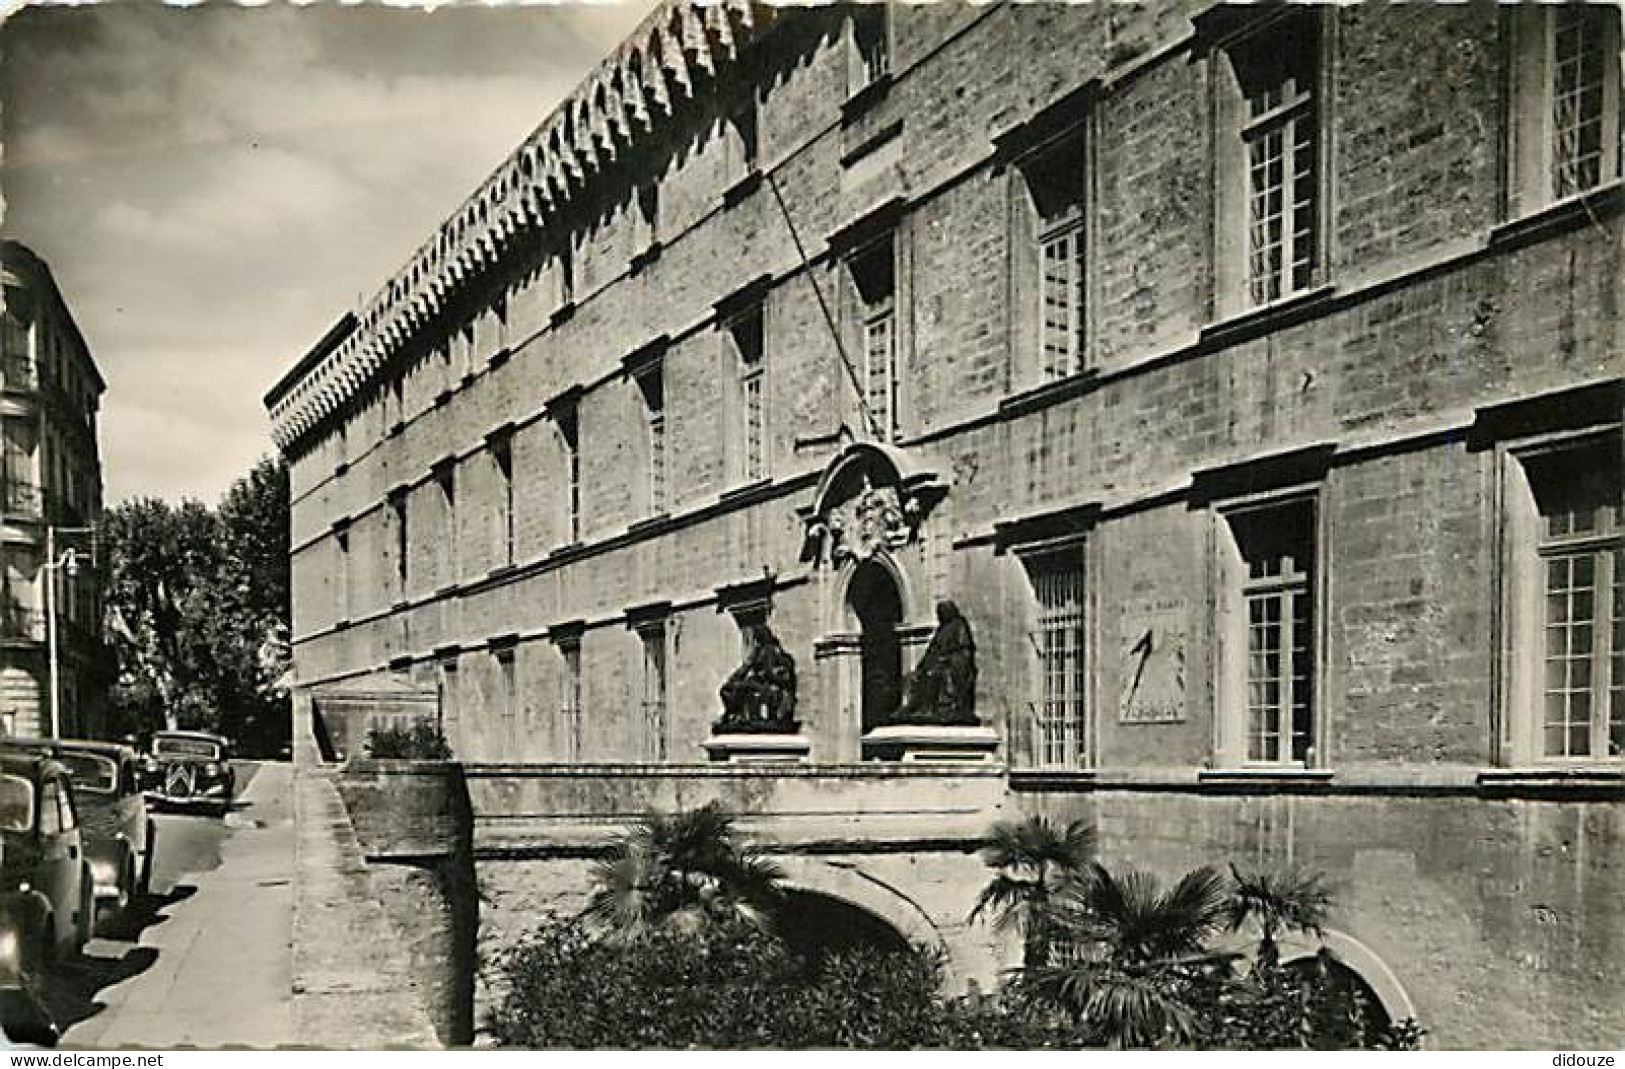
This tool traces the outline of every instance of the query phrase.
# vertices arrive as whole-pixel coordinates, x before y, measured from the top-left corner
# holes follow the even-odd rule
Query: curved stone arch
[[[784,874],[782,886],[791,891],[805,891],[836,899],[864,910],[885,922],[912,944],[941,955],[948,975],[955,975],[954,963],[945,939],[929,916],[919,904],[888,884],[864,873],[855,866],[831,862],[820,858],[796,855],[775,858]]]
[[[893,447],[871,442],[852,442],[845,446],[826,466],[821,476],[813,498],[812,511],[814,515],[822,515],[831,503],[831,494],[840,488],[844,477],[853,470],[869,470],[880,477],[870,480],[877,485],[897,485],[916,472],[908,455]]]
[[[1314,956],[1323,948],[1331,951],[1338,961],[1360,977],[1381,1003],[1390,1020],[1395,1023],[1418,1016],[1413,1002],[1394,972],[1371,948],[1351,935],[1334,929],[1324,929],[1318,941],[1298,935],[1284,935],[1278,942],[1281,963],[1286,963]]]
[[[850,585],[859,567],[866,562],[871,561],[881,567],[892,580],[897,589],[902,612],[900,623],[905,624],[918,618],[918,606],[915,599],[914,584],[898,560],[888,550],[878,550],[869,557],[845,559],[835,574],[833,588],[837,594],[830,607],[830,617],[826,622],[826,631],[832,633],[857,633],[860,629],[856,614],[850,602]]]

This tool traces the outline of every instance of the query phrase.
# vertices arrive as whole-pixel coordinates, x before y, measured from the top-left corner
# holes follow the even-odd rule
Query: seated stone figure
[[[917,667],[906,683],[902,705],[891,720],[898,725],[977,726],[980,722],[973,711],[977,671],[974,643],[968,623],[953,602],[945,599],[936,605],[938,626]]]
[[[752,646],[745,660],[729,677],[719,691],[725,713],[712,727],[716,733],[794,733],[799,726],[795,720],[796,676],[794,659],[780,644],[773,632],[763,623],[752,628]]]

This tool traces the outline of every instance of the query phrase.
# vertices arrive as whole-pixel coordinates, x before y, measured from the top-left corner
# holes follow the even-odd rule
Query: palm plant
[[[1258,924],[1260,931],[1257,960],[1260,966],[1271,969],[1279,962],[1278,936],[1283,932],[1290,931],[1319,935],[1332,906],[1332,896],[1320,875],[1293,868],[1277,871],[1241,871],[1231,864],[1233,884],[1227,910],[1227,927],[1234,933],[1251,920]]]
[[[654,814],[636,823],[593,868],[593,891],[582,918],[605,929],[612,937],[631,939],[658,926],[691,932],[710,924],[741,922],[765,931],[771,927],[771,912],[778,899],[782,870],[754,847],[736,839],[732,819],[715,803],[670,815]]]
[[[1056,934],[1074,948],[1070,960],[1043,964],[1026,971],[1025,984],[1034,995],[1070,1010],[1103,1040],[1119,1047],[1149,1047],[1190,1042],[1200,1025],[1200,988],[1233,956],[1208,950],[1208,939],[1223,926],[1230,897],[1223,877],[1207,866],[1190,872],[1165,891],[1150,874],[1131,871],[1119,877],[1095,862],[1088,879],[1073,884],[1057,897],[1050,917]]]
[[[988,845],[982,851],[983,862],[996,873],[980,893],[969,917],[974,922],[987,910],[993,915],[995,931],[1017,930],[1023,935],[1023,965],[1028,968],[1044,964],[1050,952],[1050,912],[1057,893],[1087,877],[1094,850],[1095,832],[1081,820],[1074,820],[1062,829],[1042,816],[1030,816],[1018,822],[999,822],[990,829]]]

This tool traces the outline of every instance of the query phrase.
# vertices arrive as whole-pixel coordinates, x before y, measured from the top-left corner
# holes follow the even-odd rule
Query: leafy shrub
[[[427,720],[419,720],[409,727],[391,726],[369,728],[365,743],[367,755],[375,759],[446,760],[452,759],[452,751],[439,725]]]
[[[686,931],[654,927],[631,939],[595,937],[570,921],[554,920],[511,951],[497,965],[505,992],[488,1017],[488,1026],[501,1046],[530,1048],[737,1049],[770,1048],[873,1049],[1063,1046],[1068,1033],[1058,1021],[1008,1010],[1001,1005],[938,998],[941,964],[918,952],[849,951],[816,962],[791,954],[780,941],[745,923]]]

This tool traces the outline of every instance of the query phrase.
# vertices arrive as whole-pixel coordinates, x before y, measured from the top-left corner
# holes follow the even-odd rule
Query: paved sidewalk
[[[65,1046],[223,1047],[230,1046],[272,1047],[301,1041],[293,1025],[291,933],[295,836],[291,799],[292,769],[288,764],[262,765],[240,799],[248,804],[227,818],[234,830],[222,845],[220,867],[195,877],[196,893],[166,910],[168,918],[143,934],[142,945],[157,951],[151,969],[97,995],[108,1008],[72,1027],[62,1039]]]

